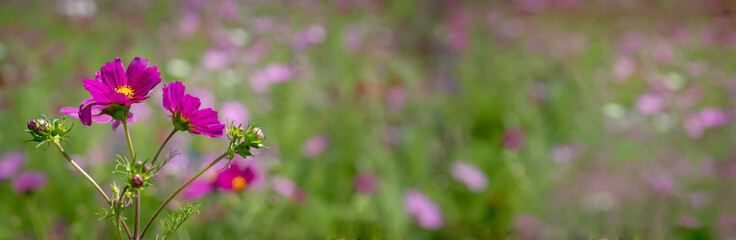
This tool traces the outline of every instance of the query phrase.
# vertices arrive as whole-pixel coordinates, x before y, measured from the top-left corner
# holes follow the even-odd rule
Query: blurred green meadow
[[[540,0],[479,1],[285,0],[184,0],[180,1],[4,0],[0,2],[0,126],[0,239],[118,239],[110,220],[98,221],[105,202],[54,148],[27,142],[26,122],[42,115],[61,119],[61,107],[75,107],[89,95],[81,83],[119,56],[125,65],[140,55],[158,67],[164,83],[180,81],[207,106],[219,111],[220,121],[254,122],[265,131],[267,149],[259,150],[252,162],[263,176],[240,192],[218,191],[194,198],[176,198],[171,209],[195,201],[203,204],[199,213],[181,227],[174,239],[736,239],[736,154],[734,117],[736,86],[736,28],[732,1]],[[227,148],[225,139],[178,133],[164,151],[178,153],[144,194],[141,219],[146,219],[178,185]],[[112,173],[117,155],[128,151],[122,128],[115,131],[107,124],[82,125],[77,119],[66,117],[74,126],[64,147],[108,192],[111,183],[126,181]],[[138,121],[130,126],[136,153],[150,159],[171,130],[171,120],[162,107],[160,84],[146,102],[133,105]],[[47,175],[46,184],[25,194],[13,187],[20,174],[34,170]]]

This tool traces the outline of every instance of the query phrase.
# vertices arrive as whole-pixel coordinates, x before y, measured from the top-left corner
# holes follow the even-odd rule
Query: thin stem
[[[110,199],[98,184],[85,172],[76,162],[72,160],[58,142],[53,141],[53,142],[57,147],[62,154],[74,168],[84,176],[98,191],[105,199],[108,204],[112,204]]]
[[[175,197],[185,188],[200,176],[217,163],[224,158],[229,155],[229,152],[225,152],[220,156],[212,162],[209,165],[202,169],[188,180],[188,181],[183,184],[165,200],[149,220],[143,230],[140,236],[140,240],[144,237],[147,231],[155,219],[160,213],[168,204]]]
[[[134,236],[138,236],[138,234],[140,226],[140,201],[141,195],[140,197],[141,191],[138,189],[136,189],[136,193],[135,212],[135,217]]]
[[[29,213],[30,220],[38,238],[41,239],[47,240],[48,239],[48,235],[43,224],[42,216],[39,212],[37,208],[37,205],[35,201],[35,200],[30,199],[32,200],[27,200],[26,203]]]
[[[134,149],[132,143],[130,135],[128,128],[127,122],[128,121],[124,120],[123,123],[125,133],[127,141],[128,146],[130,151],[131,159],[135,159]]]
[[[156,161],[163,149],[166,145],[168,142],[172,137],[178,130],[175,128],[167,137],[158,150],[153,159],[151,163],[152,166]]]
[[[134,227],[133,238],[137,240],[141,238],[138,237],[139,228],[140,224],[140,200],[141,202],[140,194],[140,190],[136,190],[135,205],[135,210]],[[135,154],[130,135],[129,129],[127,124],[127,120],[123,120],[122,122],[124,127],[126,138],[130,152],[131,160],[135,160]]]
[[[72,160],[58,142],[54,141],[52,141],[57,147],[62,154],[72,166],[86,178],[98,191],[104,198],[108,204],[108,205],[112,205],[112,201],[110,199],[98,184],[74,161]],[[122,220],[122,216],[119,216],[120,219],[125,229],[128,236],[130,237],[131,235],[127,225],[124,220],[123,222]]]
[[[121,220],[118,219],[118,221],[114,221],[115,224],[114,224],[120,240],[124,240],[121,229],[120,222]]]

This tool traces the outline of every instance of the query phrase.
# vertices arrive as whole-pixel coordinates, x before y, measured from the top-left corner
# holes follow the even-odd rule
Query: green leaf
[[[201,205],[196,202],[186,206],[180,208],[176,211],[168,213],[168,217],[162,222],[163,231],[160,239],[167,239],[172,236],[175,231],[190,217],[195,213],[197,213],[200,206]]]

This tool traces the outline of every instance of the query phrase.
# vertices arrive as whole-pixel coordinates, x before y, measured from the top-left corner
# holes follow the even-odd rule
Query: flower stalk
[[[142,239],[153,222],[156,218],[161,212],[169,203],[172,200],[184,189],[195,180],[216,164],[221,160],[226,157],[232,155],[231,151],[227,151],[214,160],[208,165],[193,176],[187,181],[174,191],[160,206],[157,210],[152,216],[147,223],[142,232],[139,239]]]

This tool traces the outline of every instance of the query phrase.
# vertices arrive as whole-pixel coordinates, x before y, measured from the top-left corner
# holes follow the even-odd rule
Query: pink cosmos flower
[[[33,191],[45,185],[47,179],[45,174],[40,172],[32,171],[28,171],[23,173],[22,173],[15,178],[13,182],[13,190],[18,193],[28,193]]]
[[[163,104],[165,109],[171,112],[175,122],[176,127],[181,130],[186,130],[193,134],[203,134],[209,137],[217,137],[222,136],[225,125],[220,123],[218,119],[218,113],[210,108],[200,109],[200,99],[184,93],[186,87],[179,81],[163,85]]]
[[[230,167],[220,172],[216,179],[215,184],[218,188],[227,191],[240,191],[246,189],[252,181],[256,178],[256,174],[252,166],[241,167],[236,163],[232,163]]]
[[[505,148],[513,151],[517,151],[524,147],[525,143],[525,136],[523,130],[519,128],[508,128],[502,135],[502,143]]]
[[[24,165],[26,156],[25,157],[25,153],[18,151],[14,151],[5,154],[0,162],[0,180],[6,179],[12,176]]]
[[[415,189],[411,189],[404,193],[404,208],[407,213],[415,217],[421,227],[426,229],[435,230],[441,228],[444,222],[442,213],[439,207],[422,193]]]
[[[459,161],[455,161],[457,162],[452,163],[451,170],[451,175],[457,180],[461,182],[467,186],[471,191],[477,192],[481,192],[488,188],[488,180],[486,174],[481,170],[471,164]]]
[[[260,169],[256,163],[250,159],[246,159],[236,156],[229,167],[225,168],[227,161],[222,161],[217,164],[204,173],[201,177],[192,182],[182,193],[183,199],[196,199],[212,192],[216,189],[223,190],[229,192],[234,192],[257,188],[262,182],[265,177],[264,171]],[[217,157],[215,156],[208,156],[207,159]]]
[[[238,101],[228,101],[223,103],[221,112],[223,117],[226,121],[233,121],[241,123],[246,123],[249,119],[249,113],[245,105]]]
[[[691,115],[684,120],[684,126],[686,131],[691,137],[696,138],[700,138],[703,134],[706,129],[721,126],[725,124],[729,121],[729,117],[727,113],[723,110],[714,108],[705,108],[699,112]]]
[[[302,154],[306,157],[314,157],[318,155],[324,151],[327,147],[329,145],[329,141],[326,135],[317,135],[308,140],[303,144],[302,149]]]
[[[376,193],[378,189],[378,181],[376,175],[372,172],[362,172],[354,178],[354,186],[357,192],[366,195],[372,195]]]
[[[274,191],[283,196],[291,199],[298,203],[304,203],[307,201],[308,197],[307,193],[299,188],[292,180],[283,176],[274,176],[272,180],[272,184]]]
[[[155,65],[150,68],[148,61],[141,57],[136,57],[131,62],[126,71],[120,59],[116,57],[115,62],[109,62],[101,68],[100,72],[96,72],[95,79],[83,79],[84,86],[90,93],[93,96],[84,100],[78,108],[70,107],[62,108],[60,112],[81,120],[82,124],[90,126],[93,121],[99,123],[107,123],[113,119],[109,111],[111,105],[118,105],[127,107],[134,103],[139,103],[149,98],[149,94],[153,88],[161,82],[160,73]],[[132,113],[127,116],[129,123],[135,122],[136,118]],[[113,124],[113,128],[116,128],[120,123],[117,119]]]
[[[651,94],[647,93],[640,96],[637,102],[637,110],[644,115],[653,115],[658,113],[662,111],[665,106],[664,101],[661,96],[655,94]]]

